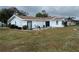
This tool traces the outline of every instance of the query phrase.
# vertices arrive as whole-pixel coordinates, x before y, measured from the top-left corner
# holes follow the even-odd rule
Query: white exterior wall
[[[45,26],[45,22],[41,21],[32,21],[32,28],[37,28],[37,26],[43,27],[44,24]]]
[[[58,20],[58,24],[56,24],[56,20],[54,20],[52,21],[51,19],[50,23],[50,27],[64,27],[63,23],[62,25],[62,20]]]
[[[23,27],[23,25],[27,25],[27,21],[22,21],[20,18],[16,17],[9,23],[14,24],[19,27]]]
[[[27,27],[27,21],[22,21],[21,26],[22,24],[22,28],[25,24]]]
[[[27,25],[27,21],[23,21],[18,18],[14,18],[11,22],[11,24],[13,24],[17,25],[19,27],[24,27],[22,26]],[[58,24],[56,24],[56,20],[50,20],[50,27],[64,27],[63,23],[62,25],[62,20],[58,20]],[[45,21],[32,21],[32,28],[37,28],[37,26],[43,27],[43,25],[47,25],[45,23]],[[16,21],[16,24],[15,23]]]

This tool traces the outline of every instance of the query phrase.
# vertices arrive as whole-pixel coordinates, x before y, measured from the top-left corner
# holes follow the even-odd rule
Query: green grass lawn
[[[58,51],[56,52],[62,51],[60,52],[67,51],[79,51],[79,27],[78,29],[79,26],[74,26],[70,27],[60,28],[49,29],[37,31],[33,30],[34,31],[26,31],[13,29],[5,28],[0,28],[0,51],[19,51],[24,52],[22,51],[30,52],[28,51],[34,52],[38,52],[36,51],[41,52],[51,52]],[[76,29],[78,30],[75,30]]]

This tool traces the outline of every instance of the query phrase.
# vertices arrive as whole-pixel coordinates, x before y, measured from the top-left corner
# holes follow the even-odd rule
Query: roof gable
[[[8,24],[10,22],[15,18],[17,18],[21,20],[21,18],[15,15],[14,15],[11,17],[10,18],[8,21]]]

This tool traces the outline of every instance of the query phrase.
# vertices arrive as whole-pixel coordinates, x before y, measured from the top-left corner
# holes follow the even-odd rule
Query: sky
[[[15,6],[17,9],[22,10],[29,13],[30,16],[35,16],[35,14],[42,11],[42,10],[46,10],[46,12],[47,12],[49,16],[79,16],[79,6]],[[0,9],[5,8],[10,8],[12,6],[0,6]]]

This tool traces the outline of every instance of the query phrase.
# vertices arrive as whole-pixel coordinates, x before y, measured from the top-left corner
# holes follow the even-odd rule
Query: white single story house
[[[45,26],[46,27],[64,27],[63,23],[62,23],[64,19],[63,17],[44,17],[46,18],[42,17],[44,18],[38,17],[26,16],[22,16],[14,15],[9,19],[7,24],[13,24],[19,27],[23,27],[25,24],[28,28],[29,29],[33,29],[38,27],[39,25],[40,28]]]

